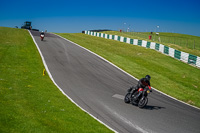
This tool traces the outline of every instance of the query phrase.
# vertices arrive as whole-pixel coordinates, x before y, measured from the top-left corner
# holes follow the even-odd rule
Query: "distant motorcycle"
[[[139,107],[139,108],[143,108],[147,105],[148,101],[148,98],[147,97],[151,90],[147,87],[146,86],[143,90],[143,88],[139,88],[138,91],[134,92],[131,96],[131,92],[127,91],[129,92],[125,95],[124,102],[126,103],[130,103]],[[138,93],[141,92],[143,93]]]
[[[41,34],[40,36],[41,40],[42,42],[44,38],[44,34]]]

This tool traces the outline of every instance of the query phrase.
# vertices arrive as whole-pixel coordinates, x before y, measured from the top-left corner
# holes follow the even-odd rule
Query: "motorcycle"
[[[150,90],[152,92],[151,88],[147,87],[146,86],[143,90],[143,88],[139,88],[137,92],[136,90],[131,96],[131,93],[128,89],[128,93],[125,95],[124,102],[127,103],[132,103],[134,105],[138,106],[139,108],[143,108],[147,105],[148,101],[148,97],[147,99],[148,94],[150,94]]]
[[[41,34],[40,36],[41,40],[42,42],[44,38],[44,34]]]

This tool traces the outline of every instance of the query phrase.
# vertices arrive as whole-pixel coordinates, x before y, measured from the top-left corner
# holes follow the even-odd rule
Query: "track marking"
[[[112,112],[112,115],[116,116],[117,118],[123,121],[131,127],[132,127],[138,131],[142,133],[156,133],[151,130],[145,129],[146,128],[139,126],[141,125],[136,122],[131,120],[129,120],[121,115],[117,112],[116,111],[111,109],[110,107],[105,105],[105,108],[110,112]],[[116,94],[112,96],[120,96],[120,97],[123,95]]]
[[[124,96],[122,95],[116,94],[112,96],[112,97],[123,100],[124,98]]]

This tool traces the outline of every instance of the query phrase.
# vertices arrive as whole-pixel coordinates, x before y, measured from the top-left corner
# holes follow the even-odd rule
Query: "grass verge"
[[[29,34],[27,30],[0,27],[0,132],[6,133],[19,132],[35,132],[40,133],[49,132],[63,132],[70,133],[81,132],[90,133],[97,132],[101,133],[107,132],[111,132],[110,130],[77,107],[60,92],[47,75],[43,76],[43,71],[44,67],[39,54],[36,47]]]
[[[158,39],[153,40],[149,40],[148,37],[150,35],[152,35],[148,33],[150,32],[135,33],[127,32],[109,31],[104,31],[103,33],[109,34],[122,36],[124,37],[128,37],[134,39],[145,40],[151,42],[155,42],[175,49],[181,51],[192,54],[198,56],[200,56],[200,37],[196,36],[182,34],[172,33],[160,33],[159,36],[155,35],[155,33],[153,34],[154,38],[156,38],[160,37],[162,41],[163,42],[159,42]],[[195,39],[195,49],[193,48],[194,42]],[[177,38],[178,36],[178,39],[175,38]],[[175,39],[175,42],[174,40]]]
[[[88,49],[94,52],[108,60],[121,68],[132,75],[139,79],[139,78],[143,77],[147,74],[150,74],[152,78],[151,81],[151,85],[161,91],[187,103],[195,106],[200,107],[200,69],[194,67],[184,63],[180,61],[170,57],[151,49],[147,49],[142,47],[129,44],[107,39],[101,38],[80,33],[60,33],[57,35],[60,35]]]

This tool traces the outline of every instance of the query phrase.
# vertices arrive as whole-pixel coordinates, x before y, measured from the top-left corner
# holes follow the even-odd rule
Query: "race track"
[[[137,84],[137,81],[133,78],[97,56],[78,46],[71,42],[52,34],[46,33],[45,41],[40,41],[39,32],[31,31],[32,34],[40,49],[51,74],[54,80],[63,91],[80,106],[88,112],[118,132],[123,133],[151,132],[154,133],[200,133],[200,110],[189,106],[166,96],[155,91],[149,95],[149,101],[148,106],[144,109],[140,109],[130,104],[124,104],[123,97],[130,86]]]

